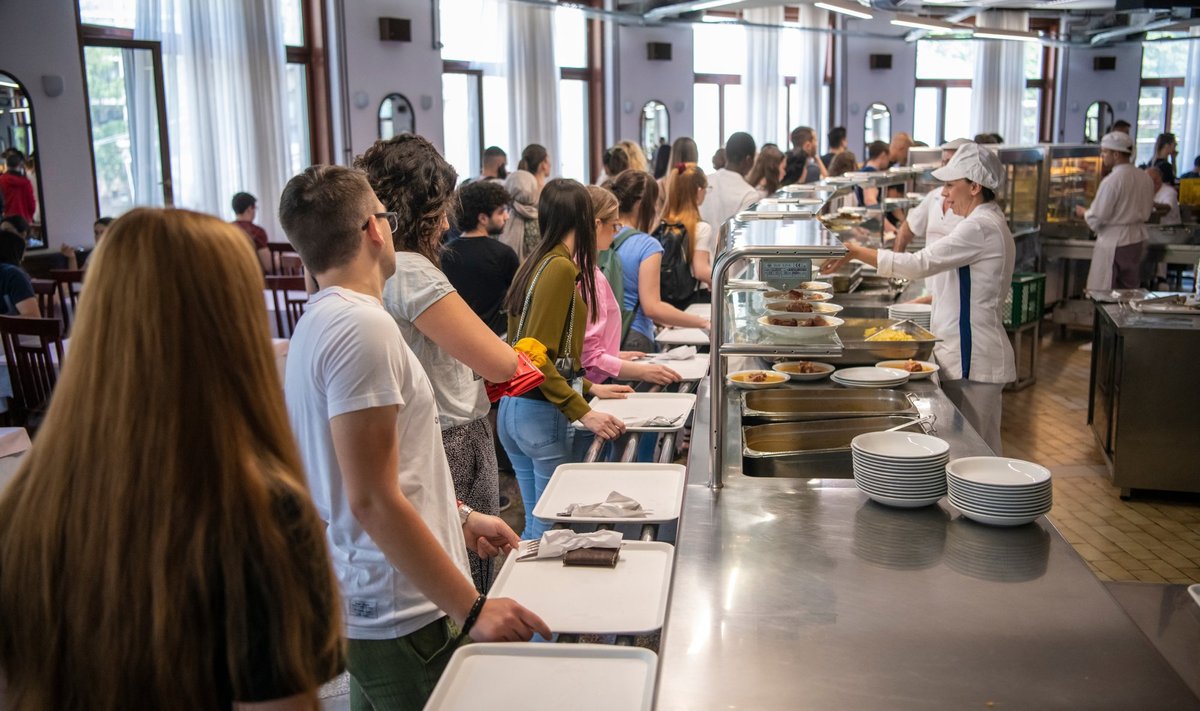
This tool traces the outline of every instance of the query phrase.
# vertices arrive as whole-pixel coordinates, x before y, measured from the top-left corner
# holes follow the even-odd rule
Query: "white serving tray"
[[[632,432],[669,432],[681,430],[686,423],[687,415],[694,407],[696,397],[694,393],[657,392],[653,393],[628,393],[625,399],[605,399],[593,398],[589,403],[590,409],[613,415],[626,423],[626,430]],[[672,426],[653,427],[637,424],[657,416],[662,416],[669,419],[682,415]],[[574,426],[579,429],[584,428],[581,423],[575,421]]]
[[[685,480],[685,466],[675,464],[625,463],[565,463],[557,467],[533,512],[534,516],[542,520],[575,523],[659,523],[679,519]],[[613,490],[637,500],[650,513],[644,516],[616,518],[610,517],[559,516],[572,503],[588,504],[604,501]]]
[[[662,629],[673,562],[674,546],[659,542],[626,541],[622,545],[619,562],[615,568],[564,566],[561,559],[516,561],[517,554],[508,557],[493,585],[489,596],[512,598],[541,617],[554,633],[591,634],[645,634]],[[522,543],[522,552],[529,543]]]
[[[709,334],[698,328],[683,328],[669,327],[658,333],[655,337],[655,343],[665,345],[710,345],[710,340]]]
[[[651,356],[641,362],[647,362],[665,366],[679,373],[683,381],[693,381],[702,379],[708,372],[711,359],[708,353],[702,353],[685,360],[674,360],[658,359]]]
[[[609,711],[613,709],[650,711],[656,675],[657,656],[648,649],[590,644],[480,643],[461,647],[453,655],[425,707],[426,711],[481,709],[489,711]]]
[[[711,319],[713,309],[713,305],[710,303],[697,303],[688,305],[685,310],[686,313]]]

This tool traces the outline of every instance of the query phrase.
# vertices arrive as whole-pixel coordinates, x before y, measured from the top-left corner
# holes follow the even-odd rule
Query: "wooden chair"
[[[56,299],[57,291],[57,283],[51,279],[30,279],[35,293],[42,318],[57,318],[57,313]]]
[[[78,300],[85,272],[81,270],[56,269],[50,271],[51,278],[56,282],[61,311],[64,333],[69,333],[71,319],[76,312]]]
[[[306,289],[304,276],[289,276],[267,275],[266,280],[267,287],[272,291],[272,299],[275,309],[275,316],[277,332],[280,338],[290,338],[298,321],[304,312],[304,307],[307,300],[307,294],[302,298],[296,298],[291,295],[292,291],[304,293]]]
[[[63,322],[56,318],[37,318],[0,316],[0,338],[2,342],[12,389],[12,406],[10,414],[15,423],[33,430],[41,423],[47,409],[63,358]]]
[[[272,274],[286,276],[302,275],[303,268],[298,255],[290,243],[283,243],[269,242],[268,247],[272,268]]]

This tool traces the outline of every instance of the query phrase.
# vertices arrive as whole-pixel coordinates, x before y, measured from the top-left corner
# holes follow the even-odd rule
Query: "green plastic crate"
[[[1006,298],[1003,325],[1007,328],[1015,328],[1038,321],[1042,318],[1045,298],[1045,288],[1046,274],[1025,273],[1023,274],[1014,274],[1010,293]]]

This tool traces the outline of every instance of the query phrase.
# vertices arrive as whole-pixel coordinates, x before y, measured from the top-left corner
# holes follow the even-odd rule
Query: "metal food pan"
[[[915,421],[911,416],[884,416],[801,422],[781,422],[743,427],[743,473],[749,476],[768,477],[830,478],[850,478],[853,474],[851,442],[856,436]],[[920,427],[913,431],[923,431]]]
[[[928,338],[909,341],[866,341],[865,331],[870,328],[888,328],[895,320],[884,318],[853,318],[847,317],[837,331],[843,343],[843,349],[840,354],[823,357],[822,360],[841,366],[873,365],[883,360],[905,360],[909,359],[931,361],[934,345],[942,339]]]
[[[742,414],[744,423],[753,424],[886,416],[919,416],[919,412],[907,393],[891,389],[860,389],[820,388],[816,389],[779,389],[750,391],[743,394]]]

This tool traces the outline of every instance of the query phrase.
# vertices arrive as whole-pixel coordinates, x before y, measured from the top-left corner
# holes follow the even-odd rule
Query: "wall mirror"
[[[1114,121],[1114,109],[1107,101],[1095,101],[1088,106],[1085,114],[1084,141],[1088,143],[1098,143],[1104,134],[1110,131]]]
[[[35,138],[33,109],[26,89],[16,78],[0,71],[0,153],[4,154],[0,162],[0,170],[8,175],[0,179],[0,188],[5,196],[4,216],[18,214],[30,223],[28,247],[34,249],[46,246],[38,154],[38,145]],[[7,160],[14,151],[19,152],[14,166],[9,168]]]
[[[641,145],[646,155],[647,163],[653,167],[656,152],[661,142],[665,142],[669,146],[670,142],[669,127],[669,115],[667,106],[663,102],[656,100],[649,100],[642,108],[640,120],[640,127]]]
[[[883,103],[876,102],[869,105],[865,111],[864,128],[864,142],[868,145],[875,141],[889,141],[891,134],[891,110]],[[864,159],[867,154],[864,150]]]
[[[379,138],[385,140],[404,133],[415,133],[415,116],[411,102],[404,95],[397,93],[391,93],[384,98],[380,105],[378,114],[379,128]]]

